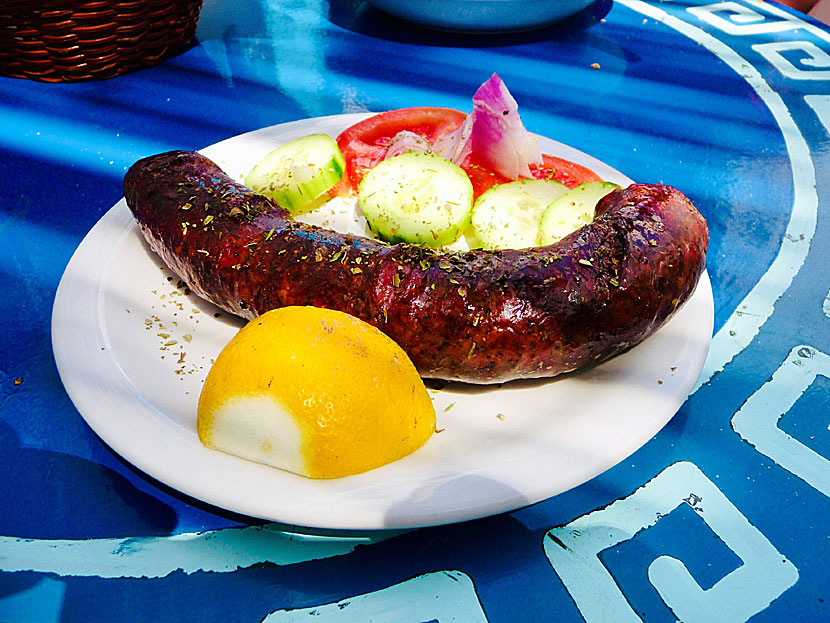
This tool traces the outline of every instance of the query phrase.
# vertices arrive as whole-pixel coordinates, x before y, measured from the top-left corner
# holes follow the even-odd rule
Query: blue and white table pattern
[[[198,45],[161,65],[103,83],[54,86],[0,79],[0,175],[7,190],[0,199],[0,281],[9,312],[0,335],[0,463],[0,622],[31,621],[319,621],[323,622],[680,621],[691,623],[828,619],[830,542],[830,276],[830,30],[808,18],[763,0],[706,1],[601,0],[565,26],[487,39],[410,29],[357,1],[243,2],[234,15],[206,4]],[[526,126],[581,149],[639,180],[669,183],[684,190],[707,217],[712,235],[708,260],[715,298],[715,333],[706,366],[692,394],[671,422],[639,451],[601,476],[552,499],[516,511],[465,523],[409,531],[345,534],[256,522],[188,499],[122,463],[85,425],[63,390],[49,352],[49,309],[63,269],[82,236],[119,196],[122,171],[141,156],[171,148],[197,148],[247,130],[304,117],[428,104],[465,108],[470,93],[495,70],[519,100]]]

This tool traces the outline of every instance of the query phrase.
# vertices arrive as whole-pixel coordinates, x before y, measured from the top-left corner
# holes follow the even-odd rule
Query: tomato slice
[[[346,162],[346,174],[340,184],[336,185],[331,194],[335,196],[345,194],[357,188],[364,175],[384,158],[387,149],[394,136],[405,130],[415,133],[432,143],[440,136],[453,132],[465,122],[466,114],[454,109],[438,107],[415,107],[387,111],[370,117],[351,126],[342,132],[336,139]]]
[[[493,186],[511,181],[478,161],[474,155],[470,154],[460,166],[466,172],[472,183],[474,200]]]
[[[374,115],[347,128],[336,139],[346,162],[346,176],[329,192],[332,197],[356,192],[360,182],[368,171],[382,161],[393,138],[400,132],[406,130],[417,134],[431,143],[441,136],[453,132],[463,124],[467,114],[454,109],[438,107],[414,107],[388,111]],[[556,180],[572,189],[582,183],[602,180],[596,173],[585,167],[564,159],[544,154],[542,164],[529,166],[534,178]],[[461,165],[470,178],[473,185],[475,199],[492,186],[511,181],[479,162],[472,153]]]
[[[554,180],[563,183],[569,188],[574,188],[582,183],[603,181],[602,178],[589,168],[567,160],[545,154],[543,154],[543,163],[539,165],[530,165],[531,173],[534,178]]]
[[[531,173],[534,178],[552,180],[562,183],[571,189],[583,183],[601,181],[603,180],[593,171],[583,166],[561,158],[543,154],[543,163],[530,165]],[[475,199],[492,186],[511,181],[477,161],[473,154],[461,165],[470,178],[473,185]]]

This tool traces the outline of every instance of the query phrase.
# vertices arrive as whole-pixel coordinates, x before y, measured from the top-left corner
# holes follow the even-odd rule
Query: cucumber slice
[[[418,152],[408,152],[383,161],[368,172],[360,184],[358,192],[358,203],[371,229],[382,239],[393,243],[402,242],[438,247],[454,242],[468,225],[473,195],[472,183],[460,167],[437,155]]]
[[[527,179],[502,184],[493,187],[481,195],[475,203],[471,219],[473,235],[484,249],[521,249],[537,245],[540,219],[546,207],[553,201],[567,192],[568,188],[563,184],[550,180]]]
[[[245,185],[255,191],[270,197],[280,205],[295,214],[308,210],[318,205],[320,198],[343,177],[346,165],[342,154],[335,140],[325,134],[312,134],[294,140],[274,150],[267,155],[249,172],[244,181]]]
[[[589,182],[581,185],[569,191],[554,201],[545,209],[540,222],[538,243],[543,246],[552,244],[593,220],[597,202],[607,194],[620,187],[616,184],[609,182]]]

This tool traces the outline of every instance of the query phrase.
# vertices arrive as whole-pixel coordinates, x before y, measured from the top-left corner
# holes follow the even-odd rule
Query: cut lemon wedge
[[[390,338],[373,326],[342,312],[311,307],[287,307],[271,311],[249,322],[223,349],[208,373],[198,404],[198,434],[205,446],[313,478],[335,478],[368,471],[406,456],[422,446],[436,429],[435,409],[420,376],[404,351]]]

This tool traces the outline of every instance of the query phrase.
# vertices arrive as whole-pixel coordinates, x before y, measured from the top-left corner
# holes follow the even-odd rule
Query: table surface
[[[736,621],[827,620],[830,548],[830,221],[830,32],[821,24],[771,2],[601,0],[565,23],[527,33],[486,35],[440,33],[408,26],[356,0],[250,0],[234,3],[205,2],[194,47],[151,68],[107,81],[54,85],[0,77],[0,285],[7,315],[0,337],[0,621],[130,621],[352,621]],[[707,260],[715,301],[714,338],[699,384],[667,426],[631,456],[592,480],[553,498],[507,513],[456,524],[393,532],[337,533],[267,523],[195,501],[134,469],[92,432],[65,392],[53,358],[50,327],[54,297],[65,267],[84,236],[121,197],[122,174],[140,157],[170,149],[198,149],[244,132],[308,117],[426,105],[469,109],[470,94],[496,71],[519,102],[526,127],[595,156],[635,180],[670,184],[684,190],[706,217],[712,234]]]

